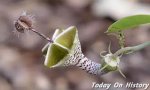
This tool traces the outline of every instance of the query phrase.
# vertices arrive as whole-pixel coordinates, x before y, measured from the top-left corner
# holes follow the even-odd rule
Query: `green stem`
[[[115,53],[112,55],[115,57],[119,56],[119,55],[127,52],[130,53],[140,50],[148,46],[150,46],[150,41],[143,43],[139,45],[131,47],[126,47],[119,50]]]

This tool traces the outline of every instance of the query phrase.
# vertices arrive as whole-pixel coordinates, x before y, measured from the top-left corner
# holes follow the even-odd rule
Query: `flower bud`
[[[29,30],[32,29],[33,23],[32,18],[29,14],[28,16],[25,12],[15,21],[15,27],[18,32],[23,33],[24,33],[25,30]]]
[[[118,65],[120,61],[120,60],[119,56],[115,57],[113,57],[113,54],[106,54],[103,58],[102,69],[107,72],[114,71],[118,69]]]

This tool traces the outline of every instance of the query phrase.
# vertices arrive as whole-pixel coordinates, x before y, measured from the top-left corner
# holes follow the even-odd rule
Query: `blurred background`
[[[77,26],[79,33],[79,37],[81,42],[82,48],[83,53],[89,58],[96,62],[101,62],[101,57],[100,59],[99,53],[103,51],[107,51],[109,43],[110,42],[112,43],[111,47],[112,53],[119,49],[118,40],[113,36],[109,36],[104,33],[111,24],[117,20],[123,17],[136,14],[150,14],[150,0],[0,0],[0,90],[104,90],[102,89],[92,89],[92,82],[96,82],[99,83],[103,82],[108,83],[112,83],[119,82],[125,84],[126,82],[145,83],[150,83],[150,46],[144,49],[133,54],[123,56],[120,67],[127,78],[123,78],[118,72],[112,72],[107,74],[103,76],[96,76],[90,75],[76,67],[63,68],[59,68],[49,69],[43,65],[44,59],[42,55],[41,48],[48,42],[30,31],[24,34],[20,34],[19,37],[13,33],[14,29],[14,22],[24,10],[30,14],[34,15],[35,20],[34,26],[36,30],[43,33],[49,37],[53,36],[53,32],[58,28],[62,28],[65,29],[72,25]],[[145,25],[143,26],[137,27],[130,31],[126,31],[126,46],[130,46],[139,44],[150,40],[150,25]],[[142,89],[135,89],[119,88],[119,89],[111,87],[110,90],[144,90]]]

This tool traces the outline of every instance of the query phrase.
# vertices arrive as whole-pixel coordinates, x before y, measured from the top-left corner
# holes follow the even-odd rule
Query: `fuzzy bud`
[[[23,33],[24,33],[25,30],[29,30],[32,29],[33,24],[32,17],[31,16],[26,14],[26,12],[24,12],[15,22],[15,27],[18,32]]]

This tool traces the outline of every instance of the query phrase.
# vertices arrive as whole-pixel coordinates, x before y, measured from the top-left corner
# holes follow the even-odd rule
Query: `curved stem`
[[[126,53],[131,53],[142,49],[148,46],[150,46],[150,41],[143,43],[139,45],[131,47],[126,47],[119,50],[115,53],[112,55],[115,57],[120,56],[118,55],[128,52]]]

